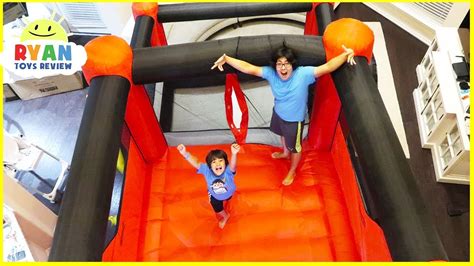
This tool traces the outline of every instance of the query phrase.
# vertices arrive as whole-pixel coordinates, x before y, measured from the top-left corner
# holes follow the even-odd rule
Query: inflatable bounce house
[[[104,36],[94,39],[85,46],[89,58],[82,69],[90,88],[74,154],[70,174],[55,233],[49,261],[423,261],[446,260],[447,256],[416,188],[416,183],[381,98],[371,68],[374,37],[370,29],[359,21],[347,18],[335,20],[332,3],[199,3],[159,5],[155,3],[133,3],[135,25],[131,43],[114,36]],[[356,66],[344,65],[330,75],[321,76],[317,81],[308,132],[303,144],[303,154],[294,183],[284,187],[281,182],[289,168],[289,161],[271,159],[270,154],[280,148],[259,143],[247,143],[248,107],[239,82],[256,80],[225,64],[225,72],[210,69],[214,61],[224,53],[260,66],[268,65],[272,51],[284,44],[297,52],[300,65],[320,65],[342,52],[341,44],[354,49]],[[212,85],[222,85],[229,128],[243,148],[238,157],[236,181],[237,189],[228,207],[231,216],[223,230],[218,227],[214,213],[209,203],[204,180],[167,141],[143,85],[157,82],[191,84],[193,90]],[[173,45],[167,45],[162,23],[289,13],[307,12],[304,35],[277,35],[251,36]],[[105,240],[119,149],[125,154],[126,162],[116,233],[110,243]],[[209,150],[218,148],[230,152],[230,144],[188,145],[188,149],[202,161]],[[234,122],[234,110],[237,104],[241,112],[240,124]],[[348,142],[358,155],[351,158]],[[356,159],[363,174],[355,174]],[[238,101],[232,101],[232,93]]]

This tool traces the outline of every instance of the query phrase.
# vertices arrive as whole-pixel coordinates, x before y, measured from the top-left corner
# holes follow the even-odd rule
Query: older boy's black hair
[[[276,68],[276,64],[279,58],[284,57],[288,60],[288,62],[292,65],[293,69],[296,69],[298,67],[297,62],[297,58],[296,54],[292,49],[287,47],[284,45],[281,47],[272,54],[271,65],[272,63],[273,68]]]
[[[214,159],[224,159],[226,168],[228,164],[229,164],[227,155],[225,151],[221,150],[212,150],[207,154],[206,158],[206,162],[209,168],[211,168],[211,164]]]

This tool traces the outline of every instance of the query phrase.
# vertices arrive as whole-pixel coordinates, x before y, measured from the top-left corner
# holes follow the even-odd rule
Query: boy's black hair
[[[284,57],[285,57],[292,66],[293,69],[296,69],[298,67],[297,62],[297,58],[296,54],[292,49],[287,47],[284,45],[277,50],[273,52],[271,62],[273,68],[276,68],[276,64],[279,58]]]
[[[207,154],[206,158],[206,162],[209,168],[211,168],[211,164],[214,159],[224,159],[226,168],[228,164],[229,164],[227,155],[225,151],[221,150],[212,150]]]

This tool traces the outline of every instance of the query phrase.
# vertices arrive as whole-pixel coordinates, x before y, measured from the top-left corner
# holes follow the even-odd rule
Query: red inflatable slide
[[[103,255],[103,261],[388,261],[390,257],[383,234],[379,227],[366,216],[352,173],[352,169],[345,150],[342,133],[338,130],[339,145],[335,144],[331,152],[323,152],[306,149],[294,183],[287,187],[281,185],[281,181],[289,166],[289,161],[271,159],[270,154],[277,149],[268,145],[246,144],[238,157],[236,181],[237,190],[227,207],[232,216],[223,230],[218,227],[215,215],[209,203],[204,178],[188,165],[175,148],[171,147],[162,159],[152,165],[146,165],[133,142],[130,148],[125,188],[118,233]],[[208,150],[218,148],[229,152],[229,145],[214,145],[210,146],[188,146],[188,150],[203,161]]]

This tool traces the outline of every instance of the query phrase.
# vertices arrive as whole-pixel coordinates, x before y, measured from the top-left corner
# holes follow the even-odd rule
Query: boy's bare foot
[[[289,154],[285,154],[284,152],[275,152],[271,154],[271,157],[274,159],[284,159],[289,158]]]
[[[229,214],[224,214],[222,218],[218,223],[219,228],[223,229],[226,223],[230,216]]]
[[[289,172],[285,178],[282,182],[283,185],[288,186],[292,184],[296,175],[294,172]]]

